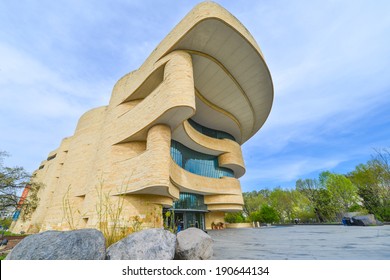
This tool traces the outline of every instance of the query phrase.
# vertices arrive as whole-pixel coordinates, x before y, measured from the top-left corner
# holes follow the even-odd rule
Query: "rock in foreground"
[[[366,226],[370,226],[383,225],[382,223],[376,220],[374,215],[372,214],[367,214],[369,215],[357,216],[352,217],[352,221],[354,225]]]
[[[28,236],[15,246],[13,250],[6,257],[7,260],[104,260],[106,251],[105,248],[105,239],[102,233],[95,229],[80,229],[82,230],[64,231],[48,231]]]
[[[213,255],[213,251],[212,244],[213,242],[211,237],[203,231],[197,228],[188,228],[187,230],[181,231],[177,234],[177,242],[175,259],[186,260],[201,260],[210,259]]]
[[[163,229],[147,229],[132,234],[110,246],[107,250],[107,259],[114,260],[170,260],[174,258],[176,241],[176,236],[172,233]]]

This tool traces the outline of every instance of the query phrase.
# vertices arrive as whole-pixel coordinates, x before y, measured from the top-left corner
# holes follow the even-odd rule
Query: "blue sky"
[[[262,129],[242,147],[248,171],[241,180],[243,191],[280,186],[287,188],[294,187],[296,179],[317,177],[320,172],[326,170],[343,173],[353,170],[356,165],[367,161],[376,148],[390,147],[390,1],[259,1],[215,1],[227,9],[245,25],[260,45],[274,80],[275,97],[271,114]],[[57,148],[63,138],[73,134],[78,118],[89,109],[107,104],[114,84],[123,75],[138,68],[155,47],[198,1],[45,1],[0,1],[0,148],[11,155],[4,163],[9,166],[22,166],[32,173],[49,152]]]

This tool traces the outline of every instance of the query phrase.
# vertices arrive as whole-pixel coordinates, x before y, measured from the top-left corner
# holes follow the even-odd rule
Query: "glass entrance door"
[[[205,230],[205,219],[204,212],[200,212],[185,210],[173,210],[174,212],[174,222],[177,229],[180,225],[180,230],[183,230],[191,227],[195,227],[201,229],[201,230]],[[170,217],[167,222],[168,222],[167,226],[170,226],[171,221],[172,221]],[[168,209],[165,211],[173,211]]]
[[[179,200],[174,202],[172,209],[167,209],[167,211],[174,211],[174,221],[177,228],[180,224],[180,229],[183,230],[191,227],[195,227],[200,229],[205,230],[205,214],[203,214],[207,212],[207,207],[204,203],[204,196],[199,194],[181,192],[180,195]]]
[[[185,218],[184,220],[185,224],[185,228],[195,227],[203,230],[205,229],[204,224],[204,213],[200,212],[195,212],[189,211],[184,213]]]

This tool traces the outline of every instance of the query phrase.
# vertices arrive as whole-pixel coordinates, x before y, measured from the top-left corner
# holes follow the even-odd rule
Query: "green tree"
[[[307,197],[310,203],[318,221],[321,222],[331,221],[335,219],[336,214],[337,210],[336,210],[332,201],[332,195],[329,190],[326,189],[320,182],[324,180],[320,176],[320,180],[312,179],[307,179],[303,180],[299,179],[296,183],[296,190],[297,190]]]
[[[298,218],[301,222],[309,222],[315,219],[316,217],[312,206],[308,198],[303,194],[297,190],[291,190],[291,194],[293,198],[294,204],[292,215],[292,219]]]
[[[368,212],[373,214],[379,219],[386,221],[390,221],[390,153],[389,149],[383,149],[381,150],[377,150],[372,159],[365,164],[358,165],[348,176],[357,187],[357,193],[362,199],[363,206],[368,210]]]
[[[277,222],[288,223],[297,218],[303,221],[308,221],[316,217],[310,201],[304,194],[296,190],[284,189],[278,187],[272,190],[264,189],[247,193],[243,193],[244,201],[244,217],[247,217],[251,221],[261,221],[261,208],[265,205],[271,206],[272,208],[276,210],[279,221]]]
[[[0,219],[0,225],[1,227],[9,229],[11,225],[12,222],[12,218],[8,217],[6,218]]]
[[[280,219],[277,211],[273,207],[266,204],[264,204],[260,209],[256,211],[251,213],[250,217],[250,221],[255,222],[268,223],[272,223],[279,222]]]
[[[267,190],[258,190],[260,191],[255,191],[243,193],[244,204],[243,211],[248,218],[253,212],[254,212],[258,211],[263,204],[268,203],[271,191]]]
[[[232,212],[230,213],[226,213],[225,216],[225,222],[230,223],[241,223],[245,222],[246,219],[245,218],[243,215],[243,212]]]
[[[332,199],[333,199],[332,195],[330,191],[324,188],[321,188],[316,191],[316,200],[314,206],[314,210],[317,215],[319,221],[322,222],[330,222],[335,220],[336,218],[336,214],[338,213],[338,209],[335,206]]]
[[[11,212],[15,211],[18,206],[21,197],[22,191],[29,184],[29,194],[28,198],[24,200],[23,205],[19,205],[19,207],[22,212],[24,217],[27,219],[36,208],[39,200],[36,194],[40,187],[40,184],[31,182],[31,176],[21,167],[7,167],[3,165],[3,159],[9,155],[5,152],[0,151],[0,209]]]
[[[307,197],[311,203],[314,203],[316,199],[317,191],[317,190],[321,188],[321,186],[319,182],[315,179],[307,179],[301,180],[303,179],[298,179],[296,182],[296,189]]]
[[[279,222],[280,218],[277,211],[273,207],[266,204],[264,204],[261,208],[259,212],[259,221],[263,223],[272,223]]]
[[[327,172],[323,172],[326,173],[319,176],[323,178],[323,182],[326,188],[330,193],[333,206],[336,212],[341,213],[348,212],[352,206],[356,206],[359,202],[359,198],[357,193],[357,189],[350,179],[343,175]]]
[[[283,222],[290,222],[293,220],[294,212],[294,208],[296,204],[293,194],[291,190],[284,190],[279,187],[273,190],[270,195],[270,202],[273,208],[278,212],[278,216],[280,217],[282,223]]]

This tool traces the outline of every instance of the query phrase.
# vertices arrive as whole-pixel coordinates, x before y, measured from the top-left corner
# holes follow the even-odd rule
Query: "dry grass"
[[[97,227],[103,234],[106,240],[106,245],[107,247],[124,238],[130,234],[141,230],[142,228],[143,220],[138,216],[133,216],[126,219],[123,214],[124,206],[124,194],[120,194],[114,199],[111,198],[110,192],[107,193],[103,191],[103,182],[101,182],[96,190],[98,195],[98,202],[96,208],[98,218],[98,222]],[[117,193],[126,193],[121,191]]]

